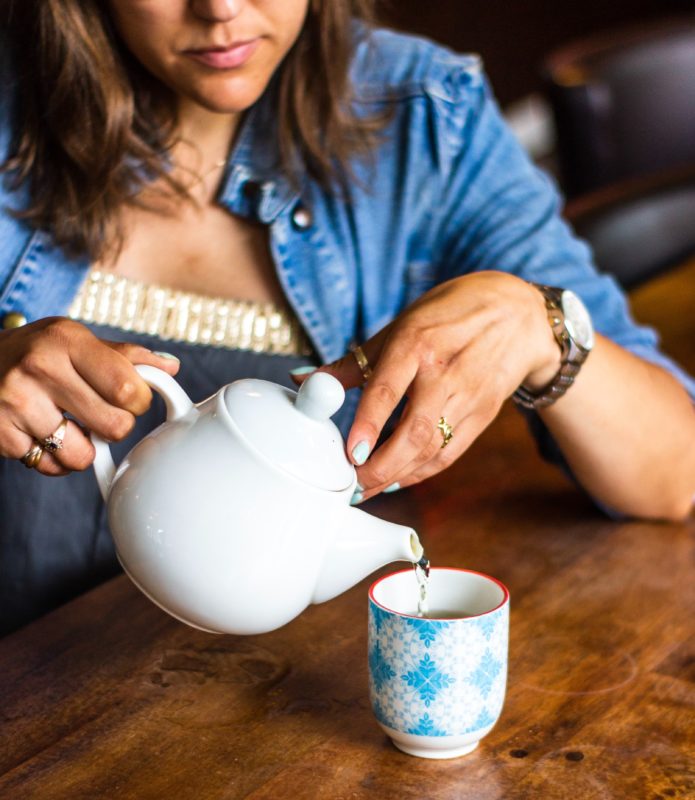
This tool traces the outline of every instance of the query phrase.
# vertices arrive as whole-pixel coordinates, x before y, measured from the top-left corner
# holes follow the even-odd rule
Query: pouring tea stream
[[[154,367],[141,365],[136,368],[145,381],[163,397],[166,405],[166,421],[136,444],[116,468],[108,444],[94,435],[96,477],[107,507],[109,523],[120,562],[132,581],[155,603],[182,622],[213,633],[260,634],[287,624],[310,604],[324,602],[340,594],[383,565],[398,560],[417,562],[424,553],[414,529],[384,521],[350,505],[356,482],[355,470],[347,458],[341,434],[330,418],[343,405],[345,394],[340,382],[324,372],[309,377],[297,392],[267,381],[246,379],[233,382],[196,405],[172,377]]]

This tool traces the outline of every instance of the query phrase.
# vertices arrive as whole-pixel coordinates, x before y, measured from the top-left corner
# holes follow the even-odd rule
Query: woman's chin
[[[235,87],[231,91],[225,88],[205,89],[198,89],[184,94],[185,99],[213,113],[233,115],[243,113],[255,103],[261,96],[265,87]]]

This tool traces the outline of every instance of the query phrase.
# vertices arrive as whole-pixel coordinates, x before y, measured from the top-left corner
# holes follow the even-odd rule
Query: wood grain
[[[0,799],[5,800],[130,800],[236,800],[379,798],[383,800],[556,800],[695,798],[695,593],[693,577],[695,522],[668,524],[606,520],[559,472],[539,461],[519,414],[510,408],[455,467],[422,487],[371,501],[370,512],[418,527],[434,564],[466,566],[496,575],[510,587],[512,600],[509,690],[501,720],[475,753],[457,760],[436,763],[410,757],[394,749],[375,724],[368,702],[366,650],[366,581],[328,604],[315,606],[279,631],[255,637],[211,636],[177,623],[145,599],[124,577],[117,578],[0,642]],[[635,315],[663,330],[665,347],[695,371],[695,261],[635,294]]]

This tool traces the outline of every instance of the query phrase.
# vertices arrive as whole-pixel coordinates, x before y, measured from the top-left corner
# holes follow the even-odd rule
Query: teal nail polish
[[[388,493],[396,491],[400,489],[401,488],[399,483],[398,482],[394,482],[383,490],[383,493]]]
[[[312,366],[302,366],[290,370],[290,374],[296,376],[301,376],[309,374],[315,372],[317,368]]]
[[[170,353],[161,351],[153,351],[153,354],[162,358],[175,361],[180,362],[180,359],[174,355]]]
[[[359,491],[355,491],[351,499],[350,503],[351,505],[355,505],[359,503],[363,500],[363,493]]]
[[[357,465],[363,465],[366,461],[369,455],[370,451],[369,443],[366,441],[360,441],[354,448],[352,451],[352,456]]]
[[[364,487],[357,481],[355,487],[355,491],[363,492],[364,491]]]

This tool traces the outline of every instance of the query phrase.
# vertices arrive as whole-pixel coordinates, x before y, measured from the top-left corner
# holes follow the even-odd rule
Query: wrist
[[[535,355],[534,364],[522,381],[522,385],[533,392],[538,392],[550,384],[562,366],[562,350],[548,322],[548,312],[544,296],[533,284],[526,284],[532,296],[533,314],[533,343],[530,351]]]
[[[537,389],[522,383],[514,394],[514,400],[522,406],[536,410],[551,405],[564,395],[573,382],[593,346],[594,334],[592,322],[588,311],[578,296],[571,291],[536,283],[535,287],[544,298],[548,322],[560,351],[560,366],[552,378]],[[550,370],[550,361],[531,372],[527,378],[536,381],[545,380]]]

